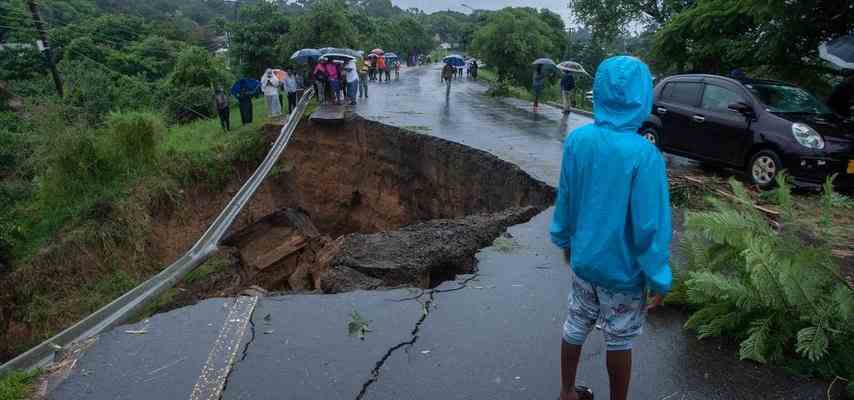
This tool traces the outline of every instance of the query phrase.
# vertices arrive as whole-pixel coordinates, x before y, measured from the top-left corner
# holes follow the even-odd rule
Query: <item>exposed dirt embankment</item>
[[[442,218],[456,218],[471,214],[499,211],[512,206],[529,205],[543,206],[553,202],[553,189],[534,179],[517,167],[487,153],[467,146],[357,118],[346,125],[328,125],[304,123],[298,128],[291,143],[282,158],[279,181],[287,185],[286,194],[291,195],[294,202],[308,211],[317,227],[333,236],[355,232],[369,233],[396,228],[413,223]]]
[[[238,218],[214,263],[181,284],[173,305],[186,303],[201,297],[229,294],[252,285],[272,290],[320,290],[326,292],[405,285],[429,286],[475,268],[473,255],[511,225],[523,222],[553,202],[554,189],[526,175],[521,169],[484,152],[466,146],[356,118],[344,125],[326,126],[303,121],[277,166]],[[233,176],[221,187],[200,184],[173,191],[154,191],[142,188],[125,200],[100,207],[86,223],[70,229],[25,265],[16,265],[13,272],[0,279],[0,360],[10,357],[76,321],[171,263],[195,242],[256,167],[258,161],[233,166]],[[268,125],[265,132],[271,142],[280,127]]]

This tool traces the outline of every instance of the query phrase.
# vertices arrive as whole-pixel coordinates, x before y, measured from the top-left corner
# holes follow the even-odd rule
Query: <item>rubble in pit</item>
[[[476,253],[491,243],[509,227],[526,222],[542,210],[537,207],[517,207],[496,213],[475,215],[451,220],[435,220],[408,226],[398,230],[369,234],[352,234],[341,237],[322,250],[319,262],[308,272],[315,278],[313,287],[320,288],[325,294],[360,289],[374,289],[380,287],[415,286],[423,288],[434,287],[445,281],[452,280],[459,274],[470,274],[476,271]]]

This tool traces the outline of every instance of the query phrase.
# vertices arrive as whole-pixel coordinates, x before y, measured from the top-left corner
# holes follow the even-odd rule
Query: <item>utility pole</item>
[[[26,0],[27,4],[33,19],[34,24],[38,32],[40,38],[37,43],[40,51],[44,56],[51,71],[51,72],[58,96],[63,98],[63,88],[61,78],[55,64],[55,61],[52,50],[49,45],[43,22],[40,16],[35,0]]]

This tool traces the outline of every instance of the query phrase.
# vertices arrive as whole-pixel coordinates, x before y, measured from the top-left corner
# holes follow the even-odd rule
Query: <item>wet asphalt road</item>
[[[547,228],[552,209],[509,230],[514,245],[483,249],[478,255],[479,274],[448,282],[431,292],[409,289],[329,295],[294,295],[260,299],[221,398],[225,399],[555,399],[558,390],[560,329],[564,317],[569,275],[559,250],[548,242]],[[492,152],[552,185],[556,184],[560,159],[561,142],[568,129],[588,120],[572,115],[567,122],[544,113],[535,115],[516,104],[480,96],[485,88],[475,83],[456,81],[447,104],[434,67],[423,67],[404,72],[398,82],[371,85],[371,98],[355,110],[367,118],[460,142]],[[147,323],[117,329],[105,335],[78,361],[70,376],[50,397],[54,399],[106,399],[189,398],[225,317],[229,300],[214,299],[153,317]],[[631,399],[824,399],[824,386],[790,377],[779,371],[738,361],[732,345],[714,341],[700,342],[681,329],[685,315],[673,309],[662,309],[650,315],[645,334],[635,344]],[[600,400],[608,398],[602,336],[595,331],[586,344],[578,382],[592,387]],[[347,335],[347,324],[354,309],[371,323],[365,341]],[[124,331],[144,326],[150,334],[134,335]]]

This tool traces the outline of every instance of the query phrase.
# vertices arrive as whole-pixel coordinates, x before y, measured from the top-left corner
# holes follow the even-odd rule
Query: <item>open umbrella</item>
[[[321,57],[323,58],[334,61],[336,60],[340,60],[346,62],[358,58],[348,54],[336,53],[327,53],[329,54],[325,54]]]
[[[442,61],[446,64],[456,67],[461,67],[465,65],[465,61],[462,56],[454,54],[444,57]]]
[[[298,50],[291,55],[291,59],[297,62],[302,63],[306,63],[310,60],[315,60],[321,55],[320,51],[316,49],[307,48],[305,49]]]
[[[361,52],[352,49],[346,48],[341,48],[327,47],[319,50],[322,55],[333,54],[343,55],[347,55],[352,57],[357,58],[361,57]]]
[[[377,58],[378,56],[377,54],[371,53],[367,55],[367,58]]]
[[[372,54],[381,55],[385,54],[383,53],[385,52],[381,49],[377,48],[371,51]]]
[[[389,53],[385,53],[385,58],[388,59],[396,59],[400,58],[396,54],[392,52],[387,52]]]
[[[584,68],[581,64],[576,62],[570,61],[564,61],[557,65],[557,68],[563,71],[578,73],[585,74],[583,75],[590,76],[590,75]]]
[[[260,88],[260,81],[254,79],[248,78],[242,78],[233,85],[230,90],[230,94],[236,97],[243,89],[253,94],[255,94]]]
[[[545,65],[556,66],[556,64],[552,59],[548,58],[539,58],[532,63],[532,65]]]
[[[854,36],[848,35],[839,37],[828,42],[824,43],[819,46],[819,54],[821,58],[843,69],[854,69]]]

